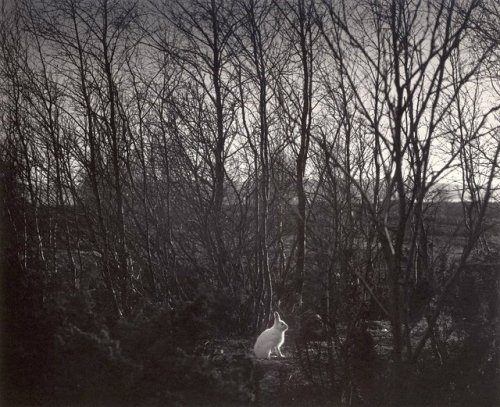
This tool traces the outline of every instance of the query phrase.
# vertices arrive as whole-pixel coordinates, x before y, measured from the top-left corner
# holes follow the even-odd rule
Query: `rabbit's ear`
[[[278,312],[274,312],[274,316],[275,320],[280,320],[280,314],[279,316]]]

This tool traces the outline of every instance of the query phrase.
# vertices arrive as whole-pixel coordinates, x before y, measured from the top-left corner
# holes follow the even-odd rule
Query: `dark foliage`
[[[7,316],[3,346],[4,373],[2,405],[69,405],[74,406],[153,405],[219,405],[247,403],[254,399],[254,362],[245,352],[229,355],[208,349],[207,344],[215,332],[209,321],[210,305],[203,299],[187,302],[175,309],[157,304],[144,304],[128,319],[112,320],[99,313],[99,290],[75,291],[63,286],[44,289],[42,282],[35,284],[32,277],[18,275],[18,286],[5,286]],[[38,300],[43,290],[46,297],[45,306]]]

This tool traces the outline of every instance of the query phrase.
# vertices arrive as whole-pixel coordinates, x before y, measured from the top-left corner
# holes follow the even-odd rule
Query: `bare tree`
[[[306,215],[307,211],[306,176],[307,162],[311,140],[312,116],[314,101],[313,97],[314,57],[314,50],[318,35],[313,13],[314,7],[314,2],[301,0],[296,2],[277,3],[281,15],[287,23],[285,31],[288,35],[288,40],[293,50],[293,54],[298,56],[298,71],[292,73],[292,77],[282,76],[283,84],[280,94],[280,103],[292,127],[298,126],[298,144],[294,143],[296,158],[296,183],[297,203],[296,222],[297,227],[296,234],[297,249],[296,254],[295,287],[298,303],[302,307],[305,272],[306,250]],[[300,93],[296,87],[295,74],[300,78]]]
[[[422,236],[422,219],[426,200],[432,187],[448,172],[453,169],[459,153],[483,132],[485,122],[497,110],[497,106],[482,109],[478,134],[459,143],[454,151],[439,151],[450,137],[456,139],[456,133],[445,130],[444,121],[456,112],[453,108],[463,90],[473,86],[491,52],[491,46],[486,48],[471,61],[464,50],[472,44],[471,27],[480,10],[478,3],[473,1],[459,6],[453,2],[426,3],[394,2],[363,2],[354,7],[344,2],[334,5],[322,3],[328,18],[320,21],[320,28],[333,58],[338,67],[338,75],[345,77],[344,85],[354,96],[356,109],[365,124],[363,129],[367,142],[373,143],[373,163],[377,177],[370,191],[351,174],[346,164],[332,155],[332,160],[357,189],[365,204],[377,231],[377,238],[382,246],[388,271],[394,353],[396,360],[400,360],[404,345],[410,359],[413,354],[409,337],[411,329],[407,321],[410,285],[415,283],[413,276],[413,260]],[[454,79],[449,73],[458,59],[464,68],[459,78]]]
[[[168,22],[174,26],[180,36],[177,42],[166,43],[160,38],[153,41],[168,55],[173,56],[175,60],[184,71],[187,78],[193,82],[193,96],[198,97],[204,105],[208,100],[207,109],[213,110],[213,119],[208,117],[206,123],[196,123],[197,127],[207,125],[207,128],[200,127],[192,130],[198,133],[197,137],[204,145],[199,147],[206,149],[209,153],[208,159],[213,185],[210,198],[210,207],[209,220],[205,231],[208,245],[217,269],[220,284],[229,286],[227,264],[228,256],[224,239],[223,225],[224,221],[224,201],[225,165],[228,143],[232,135],[231,130],[234,113],[231,108],[231,95],[226,84],[232,74],[228,69],[228,41],[234,30],[235,23],[231,20],[231,13],[229,4],[213,1],[176,2],[157,9]]]

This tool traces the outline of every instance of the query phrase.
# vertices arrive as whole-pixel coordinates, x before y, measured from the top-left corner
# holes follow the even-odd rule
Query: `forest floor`
[[[370,321],[367,326],[367,331],[373,342],[371,356],[359,352],[360,348],[350,348],[347,352],[356,356],[350,360],[349,368],[341,358],[345,356],[345,333],[339,332],[340,343],[336,345],[332,363],[328,362],[328,347],[326,341],[308,341],[306,345],[295,340],[292,332],[286,339],[282,351],[285,357],[279,358],[273,355],[271,359],[255,359],[252,351],[253,341],[246,339],[221,339],[211,344],[216,353],[234,357],[250,356],[256,363],[254,374],[254,405],[261,407],[279,407],[357,405],[372,405],[371,400],[377,405],[385,405],[387,394],[380,391],[387,388],[392,362],[391,354],[392,346],[390,323],[386,321]],[[426,323],[422,321],[411,330],[414,346],[425,332]],[[436,358],[433,342],[429,340],[422,355],[426,360]],[[449,345],[460,342],[460,332],[452,328],[448,330],[447,340]],[[408,365],[408,378],[415,378],[419,368],[414,365]],[[448,406],[463,405],[449,402]],[[443,329],[450,321],[443,321]],[[334,377],[335,385],[329,381]],[[410,401],[414,400],[410,394]]]
[[[293,406],[332,406],[331,396],[325,393],[325,388],[328,388],[328,374],[326,370],[327,362],[327,343],[322,341],[308,342],[309,348],[306,353],[304,349],[300,350],[291,334],[281,349],[285,357],[279,358],[273,355],[271,359],[255,359],[256,363],[255,380],[257,384],[255,405],[264,407]],[[385,321],[375,321],[373,325],[369,326],[368,331],[373,339],[378,360],[386,362],[389,360],[391,347],[390,324]],[[253,344],[251,340],[235,340],[219,340],[215,345],[216,351],[227,355],[249,355],[254,358],[252,350]]]

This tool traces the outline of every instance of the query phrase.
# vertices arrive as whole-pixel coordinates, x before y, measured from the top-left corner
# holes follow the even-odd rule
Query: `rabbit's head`
[[[288,325],[281,319],[279,314],[277,313],[279,312],[274,312],[274,327],[275,327],[279,330],[284,332],[285,331],[288,329]]]

